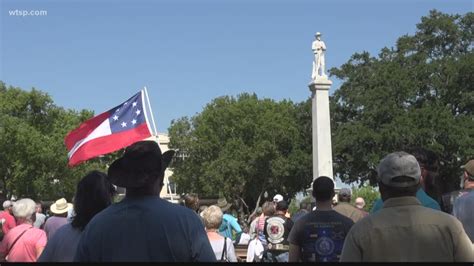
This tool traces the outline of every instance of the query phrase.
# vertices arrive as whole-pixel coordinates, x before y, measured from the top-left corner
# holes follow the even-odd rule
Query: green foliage
[[[395,48],[383,48],[377,58],[372,56],[368,52],[356,53],[342,67],[331,69],[330,73],[344,82],[331,98],[334,165],[334,171],[344,182],[363,181],[368,180],[373,186],[376,182],[376,167],[382,157],[389,153],[399,150],[409,151],[417,145],[434,151],[441,158],[441,169],[438,187],[444,192],[454,190],[459,182],[460,166],[474,154],[474,122],[473,118],[474,96],[474,54],[472,53],[474,13],[468,12],[464,16],[443,14],[432,10],[428,16],[422,18],[416,32],[413,36],[406,35],[399,38]]]
[[[364,200],[366,204],[365,203],[364,209],[368,212],[370,212],[375,201],[380,198],[380,194],[377,189],[370,186],[366,186],[358,188],[354,187],[352,189],[352,193],[351,202],[354,206],[355,200],[358,197],[362,197]]]
[[[72,198],[78,181],[87,172],[92,169],[103,170],[103,164],[97,159],[73,168],[68,167],[67,151],[63,141],[68,132],[93,115],[90,111],[83,110],[79,112],[68,110],[55,106],[50,96],[33,88],[30,92],[13,87],[6,87],[4,83],[0,81],[0,185],[5,198],[14,195],[18,198],[27,197],[43,200],[55,200],[61,197]]]
[[[288,209],[288,213],[289,212],[291,216],[299,210],[299,204],[294,198],[289,205]]]
[[[311,204],[312,200],[313,200],[312,196],[305,196],[301,201],[297,201],[294,197],[289,206],[288,213],[289,211],[290,215],[294,215],[300,208],[300,204],[304,202]]]
[[[267,99],[258,99],[256,95],[242,94],[235,98],[226,96],[215,99],[205,107],[201,113],[190,119],[186,117],[173,121],[169,129],[170,147],[178,150],[177,158],[173,164],[174,170],[173,178],[176,182],[181,193],[192,191],[203,197],[225,196],[229,200],[238,206],[247,205],[249,209],[244,211],[252,210],[261,195],[267,190],[269,197],[279,192],[286,198],[291,198],[295,193],[308,186],[311,181],[311,154],[301,133],[301,126],[296,118],[298,109],[292,102],[286,101],[277,102]]]

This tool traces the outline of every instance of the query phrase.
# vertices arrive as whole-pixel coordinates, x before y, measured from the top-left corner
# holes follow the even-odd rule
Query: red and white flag
[[[65,138],[65,143],[68,151],[69,165],[74,166],[82,162],[98,156],[113,152],[149,137],[152,135],[150,126],[145,109],[145,92],[142,90],[123,103],[111,109],[84,122],[77,128],[71,131]]]

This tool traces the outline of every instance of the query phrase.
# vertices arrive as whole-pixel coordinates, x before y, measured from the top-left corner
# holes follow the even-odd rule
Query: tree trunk
[[[252,214],[249,215],[247,222],[250,224],[252,221],[253,216],[254,216],[259,206],[261,198],[264,192],[264,190],[262,190],[261,193],[260,193],[256,203],[255,209],[253,210]]]
[[[239,220],[243,222],[247,221],[246,220],[246,216],[249,212],[249,208],[245,201],[244,201],[242,197],[238,196],[237,196],[239,200],[238,199],[239,207]],[[245,210],[244,208],[245,206]]]

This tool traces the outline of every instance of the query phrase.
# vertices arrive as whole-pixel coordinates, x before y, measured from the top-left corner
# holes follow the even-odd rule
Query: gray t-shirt
[[[222,256],[222,252],[224,247],[224,238],[223,238],[219,240],[211,240],[210,243],[214,252],[215,256],[217,260],[220,260]],[[227,244],[226,242],[226,246],[227,254],[226,252],[227,259],[228,261],[233,262],[237,262],[237,260],[234,247],[231,239],[230,238],[226,238]]]
[[[68,224],[64,225],[58,229],[52,238],[48,240],[47,244],[38,261],[39,262],[72,262],[77,249],[77,246],[80,239],[81,233],[78,229],[73,228],[69,222]]]
[[[453,214],[462,224],[464,229],[472,242],[474,243],[474,190],[470,190],[469,192],[457,198],[454,204],[453,210]]]
[[[44,231],[46,232],[48,240],[52,238],[57,230],[62,226],[68,223],[67,219],[66,217],[50,216],[46,221],[44,225]]]
[[[128,261],[145,262],[149,261],[158,262],[189,262],[193,261],[204,262],[212,262],[216,259],[204,228],[198,216],[190,209],[171,203],[156,196],[145,196],[141,197],[125,197],[121,202],[113,204],[96,215],[86,227],[80,239],[74,261],[85,262],[111,262]]]
[[[347,217],[333,210],[325,211],[316,210],[308,213],[296,221],[289,234],[288,241],[292,244],[299,246],[301,250],[301,260],[304,262],[338,262],[341,254],[345,238],[353,225],[353,221]]]

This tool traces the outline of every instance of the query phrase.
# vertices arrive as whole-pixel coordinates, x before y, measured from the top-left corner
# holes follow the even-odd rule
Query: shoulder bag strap
[[[224,237],[224,244],[222,253],[221,257],[221,261],[224,261],[224,258],[227,258],[226,253],[226,248],[227,250],[226,245],[227,241],[226,239],[228,238]]]
[[[23,231],[15,240],[7,251],[7,254],[6,252],[5,256],[6,258],[16,243],[24,234],[24,233],[34,227],[32,226],[28,228]]]

